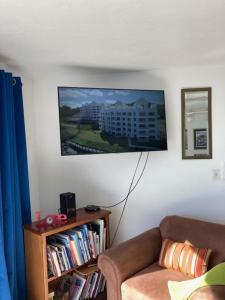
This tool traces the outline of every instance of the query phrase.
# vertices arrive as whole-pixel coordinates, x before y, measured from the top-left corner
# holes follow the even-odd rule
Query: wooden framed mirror
[[[211,88],[192,88],[188,89],[181,89],[182,113],[181,111],[182,119],[182,159],[212,159],[212,129],[211,106]]]

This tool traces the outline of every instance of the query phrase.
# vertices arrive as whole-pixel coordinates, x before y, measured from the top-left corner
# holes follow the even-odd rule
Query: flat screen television
[[[62,155],[94,154],[149,151],[154,151],[167,150],[167,142],[164,91],[160,90],[111,89],[107,88],[60,87],[59,87],[58,88],[59,116],[60,124],[61,150]]]

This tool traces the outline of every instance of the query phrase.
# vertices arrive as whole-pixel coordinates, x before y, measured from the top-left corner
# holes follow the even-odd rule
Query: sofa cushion
[[[148,267],[137,273],[132,277],[123,282],[121,286],[122,300],[129,300],[133,299],[138,300],[170,300],[170,297],[168,287],[168,280],[177,281],[181,281],[193,278],[182,273],[160,267],[158,263],[154,263],[154,264]]]
[[[224,261],[225,261],[225,225],[223,225],[202,221],[182,217],[174,216],[168,216],[161,221],[160,228],[161,234],[163,239],[168,238],[180,242],[187,242],[195,247],[202,248],[207,248],[212,250],[209,261],[209,268],[210,268]]]
[[[161,267],[165,267],[194,277],[198,277],[206,273],[209,257],[211,253],[211,250],[206,248],[197,248],[192,246],[185,243],[181,243],[175,242],[169,239],[165,239],[162,246],[159,260],[159,264]]]
[[[168,281],[168,288],[171,296],[171,300],[182,300],[180,299],[186,300],[190,299],[190,295],[191,297],[192,293],[197,300],[197,295],[201,300],[205,295],[205,299],[208,299],[208,295],[214,299],[219,299],[220,295],[224,295],[222,299],[225,299],[225,262],[216,266],[209,271],[205,274],[197,278],[180,282],[174,281]],[[203,289],[203,287],[208,287],[207,289]]]

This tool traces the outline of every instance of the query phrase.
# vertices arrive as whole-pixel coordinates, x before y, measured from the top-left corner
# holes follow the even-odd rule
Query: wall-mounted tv
[[[166,120],[165,115],[165,104],[164,91],[158,90],[111,89],[107,88],[60,87],[59,87],[58,88],[59,114],[61,143],[61,155],[91,154],[112,153],[167,150]]]

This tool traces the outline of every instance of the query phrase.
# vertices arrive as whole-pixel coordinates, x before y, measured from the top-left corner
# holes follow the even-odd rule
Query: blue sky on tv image
[[[144,90],[123,90],[115,89],[93,88],[85,88],[63,87],[59,89],[59,94],[60,106],[64,105],[73,108],[79,107],[83,105],[91,102],[95,102],[98,104],[114,104],[115,102],[130,103],[134,102],[142,98],[148,101],[153,102],[157,104],[164,104],[164,91]]]

